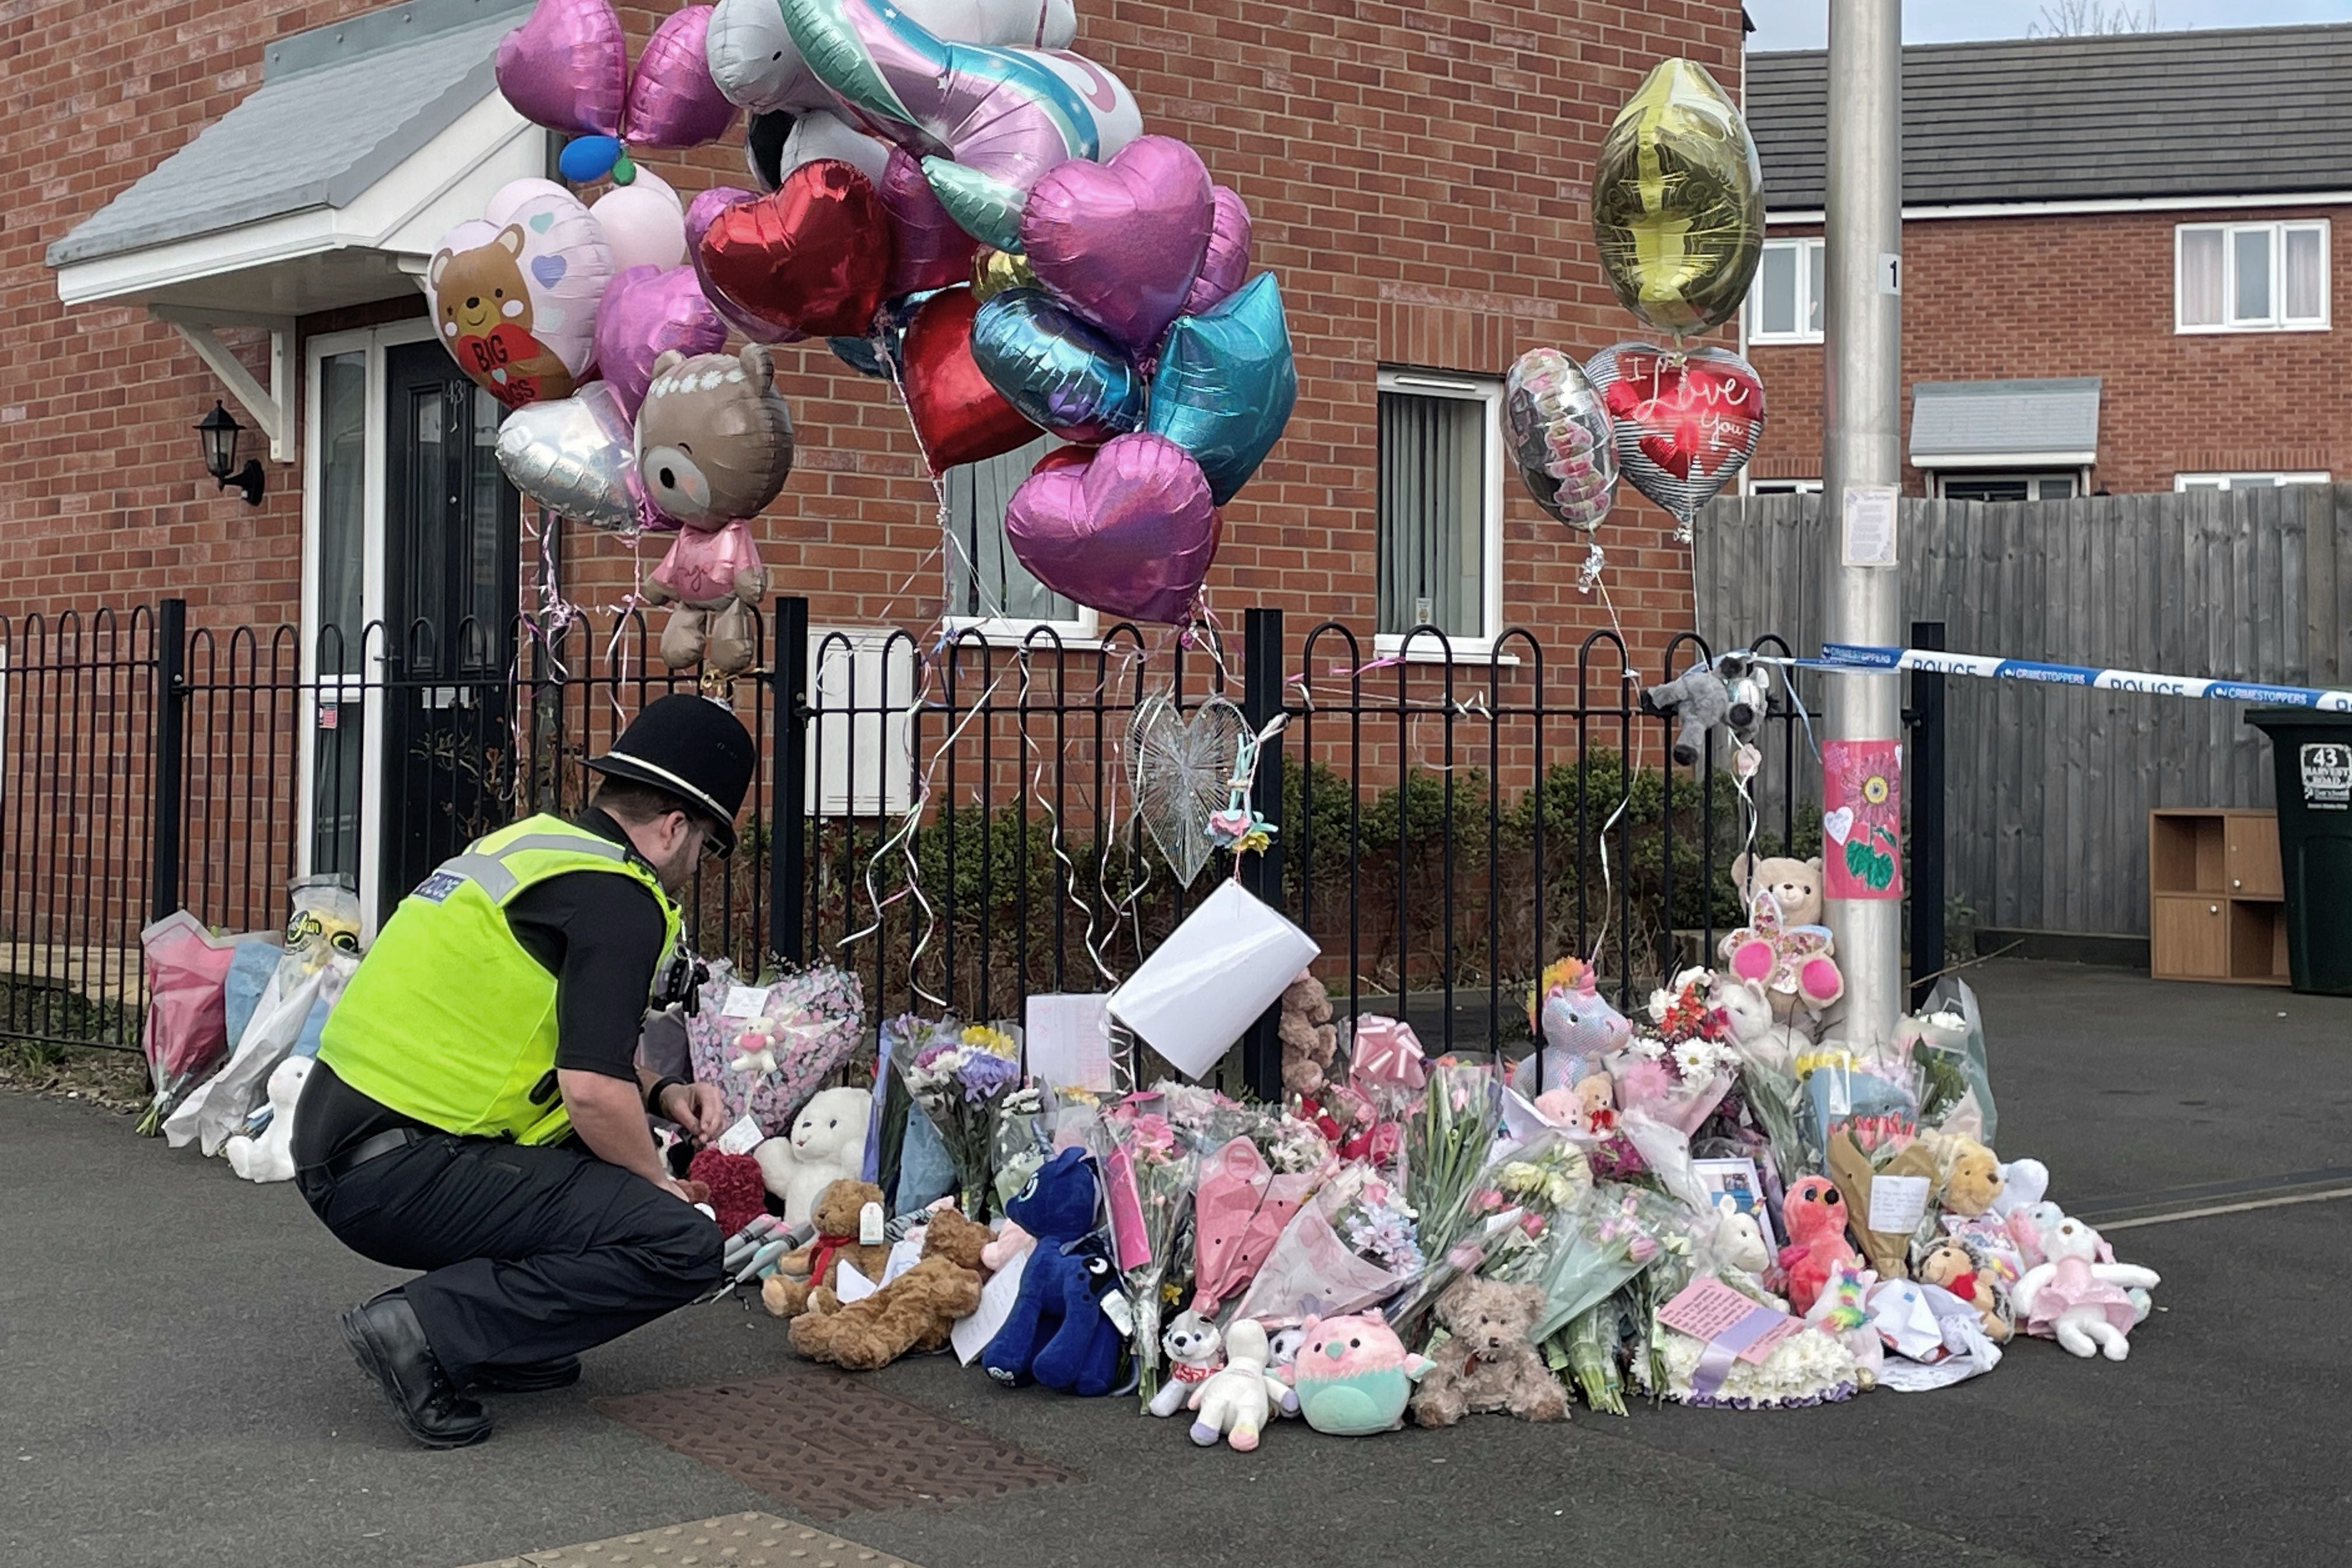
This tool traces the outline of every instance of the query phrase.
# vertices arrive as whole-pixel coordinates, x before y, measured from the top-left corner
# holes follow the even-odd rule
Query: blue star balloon
[[[1282,434],[1297,399],[1297,377],[1286,322],[1275,275],[1261,275],[1204,313],[1179,318],[1169,330],[1153,379],[1146,429],[1176,442],[1198,461],[1210,482],[1213,501],[1222,507],[1242,489]]]

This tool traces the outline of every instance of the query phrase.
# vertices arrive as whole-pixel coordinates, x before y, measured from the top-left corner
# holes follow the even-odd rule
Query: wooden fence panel
[[[2352,546],[2352,486],[2312,486],[2005,504],[1906,500],[1901,511],[1905,621],[1942,619],[1955,651],[2295,685],[2343,684],[2352,668],[2352,574],[2340,553]],[[2137,934],[2147,931],[2147,812],[2163,805],[2271,806],[2270,750],[2238,705],[2061,686],[1953,679],[1948,685],[1948,885],[1978,925]],[[1699,520],[1696,568],[1699,631],[1717,648],[1774,628],[1801,655],[1819,650],[1832,547],[1824,497],[1790,496],[1719,500]]]

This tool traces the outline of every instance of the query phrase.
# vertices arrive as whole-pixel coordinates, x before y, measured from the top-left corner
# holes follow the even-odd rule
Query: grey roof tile
[[[1915,46],[1904,49],[1904,202],[1929,205],[2104,198],[2283,195],[2352,188],[2352,24]],[[1826,54],[1820,50],[1752,54],[1747,61],[1747,117],[1760,151],[1769,206],[1812,211],[1823,205],[1827,130]]]
[[[1964,382],[1915,383],[1909,453],[1915,465],[1927,458],[2095,452],[2102,380],[2096,377]]]
[[[263,85],[47,250],[52,268],[189,238],[318,206],[342,207],[495,89],[493,65],[498,41],[520,20],[528,0],[414,0],[279,40],[265,50]]]

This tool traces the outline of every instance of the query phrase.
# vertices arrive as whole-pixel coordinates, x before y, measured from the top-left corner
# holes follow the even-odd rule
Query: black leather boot
[[[583,1368],[577,1356],[567,1356],[541,1362],[480,1365],[473,1371],[467,1387],[493,1392],[525,1394],[552,1391],[578,1383]]]
[[[459,1393],[438,1363],[410,1304],[397,1292],[387,1292],[342,1314],[344,1334],[359,1364],[376,1380],[394,1415],[413,1440],[428,1448],[450,1448],[478,1443],[490,1435],[493,1420],[479,1404]]]

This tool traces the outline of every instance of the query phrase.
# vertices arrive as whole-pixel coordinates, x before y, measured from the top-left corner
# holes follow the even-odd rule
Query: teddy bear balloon
[[[509,409],[570,396],[593,357],[596,307],[615,271],[610,246],[591,211],[562,187],[542,179],[514,182],[493,195],[482,219],[459,224],[447,232],[426,267],[425,284],[429,308],[444,346],[467,374]]]
[[[752,609],[766,591],[766,576],[747,521],[773,501],[790,474],[795,449],[789,408],[773,385],[773,360],[769,347],[753,342],[734,356],[709,353],[688,358],[672,350],[658,357],[635,426],[638,473],[652,503],[683,527],[645,588],[646,598],[656,605],[677,602],[661,637],[661,656],[672,669],[704,662],[714,674],[734,676],[749,668],[753,653]]]

